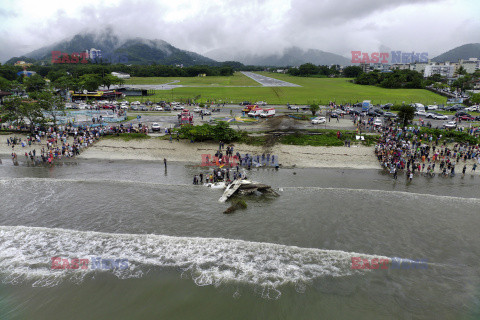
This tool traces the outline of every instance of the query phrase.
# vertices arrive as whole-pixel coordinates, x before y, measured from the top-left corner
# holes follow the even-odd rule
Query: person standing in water
[[[163,160],[165,168],[166,170],[167,168],[167,161],[165,157]]]

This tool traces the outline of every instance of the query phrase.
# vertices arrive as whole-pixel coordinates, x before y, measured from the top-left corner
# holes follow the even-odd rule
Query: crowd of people
[[[213,168],[213,171],[203,174],[205,173],[196,174],[193,179],[193,185],[200,185],[204,183],[206,184],[220,182],[225,182],[227,185],[234,181],[238,179],[247,179],[246,172],[241,172],[238,165],[234,168]]]
[[[6,142],[8,146],[11,146],[11,154],[13,162],[18,164],[18,153],[24,153],[25,159],[35,164],[46,163],[50,164],[56,160],[64,158],[71,158],[80,154],[81,150],[91,145],[105,133],[105,129],[101,128],[80,127],[66,126],[59,126],[46,128],[42,130],[38,130],[33,134],[29,135],[25,138],[8,137]],[[30,151],[24,151],[26,147]]]
[[[457,167],[461,167],[462,176],[469,170],[475,172],[480,160],[480,146],[467,143],[446,143],[442,136],[435,137],[431,134],[423,133],[418,129],[407,130],[391,126],[382,127],[382,134],[375,148],[375,153],[379,162],[396,179],[399,171],[405,172],[408,180],[412,180],[416,173],[422,173],[429,176],[433,176],[438,173],[444,176],[451,176],[455,175]]]

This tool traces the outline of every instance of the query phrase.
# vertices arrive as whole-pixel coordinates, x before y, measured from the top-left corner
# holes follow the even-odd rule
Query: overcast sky
[[[428,52],[430,58],[464,43],[480,42],[480,0],[265,0],[165,0],[155,1],[143,0],[113,1],[83,0],[79,1],[37,0],[0,0],[0,61],[4,62],[11,57],[20,55],[87,30],[102,30],[108,25],[112,26],[118,35],[164,40],[179,48],[203,54],[217,48],[237,48],[255,53],[278,52],[289,46],[318,49],[335,53],[351,58],[350,52],[356,50],[370,52],[386,49],[421,52]]]

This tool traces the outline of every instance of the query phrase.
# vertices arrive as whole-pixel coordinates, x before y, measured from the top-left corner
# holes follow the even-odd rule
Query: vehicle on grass
[[[161,129],[160,124],[158,123],[153,123],[151,127],[152,131],[160,131]]]
[[[320,117],[316,117],[311,120],[311,123],[314,124],[321,124],[326,123],[326,118],[322,116]]]
[[[269,117],[273,117],[275,114],[275,109],[273,108],[268,108],[266,109],[262,109],[264,110],[260,113],[260,117],[265,118]]]
[[[428,110],[438,110],[439,107],[436,105],[429,105],[425,108]]]
[[[457,123],[454,121],[451,121],[444,123],[443,126],[445,129],[452,129],[457,127]]]
[[[386,104],[382,106],[381,105],[381,109],[385,109],[389,110],[393,105],[394,104],[389,103],[387,104]]]
[[[471,106],[464,109],[465,111],[472,112],[476,112],[480,111],[480,106],[476,105],[472,106]]]

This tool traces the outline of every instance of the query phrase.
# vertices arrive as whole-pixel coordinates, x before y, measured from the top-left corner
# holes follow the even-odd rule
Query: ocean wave
[[[316,187],[278,186],[274,187],[282,192],[289,190],[302,191],[341,191],[361,193],[385,195],[400,195],[415,199],[423,198],[453,200],[466,201],[474,203],[480,203],[480,198],[466,197],[462,197],[411,192],[390,190],[351,188],[321,187]],[[36,183],[49,183],[53,184],[70,183],[99,184],[115,184],[136,185],[156,187],[198,187],[191,184],[183,184],[166,182],[164,183],[127,180],[107,179],[71,179],[39,178],[28,178],[20,178],[0,179],[0,185],[9,185],[19,183],[31,182]]]
[[[228,283],[253,285],[272,298],[279,294],[279,287],[290,283],[301,289],[311,281],[323,277],[341,277],[365,272],[369,270],[352,270],[351,265],[351,257],[387,259],[387,257],[334,250],[327,250],[239,240],[218,238],[177,237],[161,235],[119,234],[51,228],[16,226],[0,226],[0,275],[3,282],[14,284],[32,280],[34,286],[54,286],[66,280],[80,282],[97,272],[111,272],[119,278],[142,277],[151,267],[176,268],[184,275],[188,275],[199,286],[210,285],[217,286]],[[52,257],[61,257],[69,259],[99,257],[106,259],[128,259],[128,268],[105,270],[95,270],[91,268],[70,270],[52,270]]]

